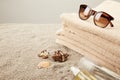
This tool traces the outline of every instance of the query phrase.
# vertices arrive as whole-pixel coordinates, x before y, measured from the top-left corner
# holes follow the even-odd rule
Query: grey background
[[[51,24],[60,23],[60,17],[59,19],[60,14],[65,13],[71,13],[76,12],[77,14],[79,7],[79,6],[81,3],[85,3],[92,7],[94,7],[101,3],[101,2],[105,0],[0,0],[0,23],[34,23],[47,24]],[[120,0],[116,0],[118,1]]]

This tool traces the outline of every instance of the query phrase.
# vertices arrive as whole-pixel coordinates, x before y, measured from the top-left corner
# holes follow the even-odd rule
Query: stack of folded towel
[[[79,19],[78,15],[73,13],[71,14],[63,14],[61,15],[62,23],[62,27],[57,33],[57,37],[56,42],[60,44],[64,45],[78,52],[88,58],[94,62],[98,64],[106,67],[110,69],[119,74],[120,74],[120,30],[119,21],[120,17],[119,15],[120,11],[117,10],[115,10],[120,8],[120,3],[113,1],[109,0],[104,2],[96,8],[94,9],[97,10],[101,10],[106,12],[112,15],[115,19],[113,23],[114,25],[114,27],[107,26],[109,27],[105,28],[102,28],[95,26],[93,21],[93,17],[88,20],[84,21]],[[117,8],[113,10],[112,11],[110,10],[113,6]],[[110,4],[108,5],[106,7],[106,4]],[[105,7],[105,8],[103,7],[104,5]]]

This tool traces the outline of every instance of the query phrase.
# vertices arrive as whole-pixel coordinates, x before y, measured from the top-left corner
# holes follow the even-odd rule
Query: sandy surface
[[[56,39],[55,33],[60,27],[60,25],[47,25],[29,24],[0,24],[0,80],[73,80],[74,77],[70,70],[70,66],[74,65],[77,66],[79,62],[81,55],[71,50],[66,47],[55,43],[55,39]],[[52,58],[50,57],[47,59],[43,59],[38,57],[37,55],[44,49],[46,49],[50,51],[51,53],[56,50],[61,49],[61,50],[70,54],[67,61],[62,63],[58,62],[54,62]],[[50,61],[51,65],[50,67],[46,68],[38,69],[37,64],[42,61]]]

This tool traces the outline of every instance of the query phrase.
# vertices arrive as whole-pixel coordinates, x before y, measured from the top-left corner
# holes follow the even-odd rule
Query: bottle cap
[[[71,70],[75,76],[81,71],[79,69],[75,67],[71,67]]]

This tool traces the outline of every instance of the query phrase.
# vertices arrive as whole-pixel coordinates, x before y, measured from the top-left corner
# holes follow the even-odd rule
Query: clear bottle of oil
[[[75,67],[71,67],[71,70],[75,76],[75,80],[97,80],[93,75],[88,72],[83,70],[83,71]]]
[[[120,76],[112,71],[104,67],[100,66],[97,65],[87,59],[83,57],[83,58],[80,59],[80,65],[79,63],[80,67],[79,65],[80,69],[83,69],[89,72],[94,75],[97,79],[98,80],[120,80]]]

